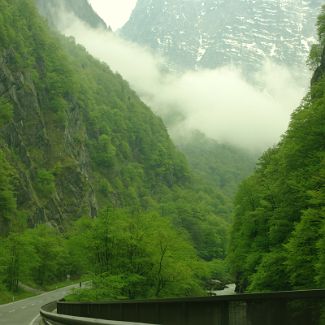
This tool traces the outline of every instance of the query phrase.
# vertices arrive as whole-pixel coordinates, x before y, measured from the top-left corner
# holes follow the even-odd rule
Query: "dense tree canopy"
[[[67,273],[76,278],[90,272],[99,286],[114,277],[114,296],[167,296],[201,293],[203,281],[214,264],[223,272],[222,261],[225,256],[228,234],[228,223],[225,219],[229,205],[223,194],[192,174],[185,158],[173,144],[162,121],[144,104],[119,75],[112,72],[108,66],[94,59],[81,46],[77,46],[72,38],[66,38],[51,30],[44,19],[39,16],[34,0],[0,0],[0,266],[0,286],[16,292],[20,281],[43,287],[66,278]],[[106,229],[106,210],[111,218]],[[87,243],[86,254],[78,249]],[[126,285],[133,290],[126,291]]]
[[[257,169],[253,176],[243,182],[236,197],[236,207],[229,254],[229,263],[236,278],[239,290],[248,290],[252,291],[312,288],[324,286],[324,261],[325,193],[324,189],[325,179],[325,96],[324,53],[322,58],[317,64],[317,68],[308,94],[302,102],[301,106],[293,113],[289,128],[278,145],[265,152],[259,161]],[[325,23],[324,8],[318,20],[319,42],[323,52],[323,31]]]

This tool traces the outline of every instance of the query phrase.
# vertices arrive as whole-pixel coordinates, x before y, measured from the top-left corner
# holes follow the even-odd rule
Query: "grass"
[[[34,293],[23,291],[25,290],[20,290],[17,292],[13,293],[3,289],[4,288],[0,288],[0,304],[4,304],[20,300],[25,299],[31,297],[35,295]]]
[[[0,286],[0,305],[5,304],[24,299],[38,295],[38,294],[34,292],[30,292],[20,289],[19,290],[19,291],[14,293],[7,290]],[[47,285],[41,288],[35,288],[44,291],[52,291],[56,289],[62,288],[76,283],[78,280],[73,279],[75,280],[67,280],[60,282]]]

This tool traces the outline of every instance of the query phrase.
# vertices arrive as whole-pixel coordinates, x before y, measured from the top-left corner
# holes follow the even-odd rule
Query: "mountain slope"
[[[255,155],[237,147],[226,144],[222,144],[212,139],[207,138],[204,134],[197,131],[182,139],[176,139],[176,145],[186,157],[192,170],[205,182],[213,187],[217,188],[226,195],[232,201],[235,194],[238,189],[238,184],[247,177],[253,173],[257,159],[256,155]]]
[[[106,23],[96,14],[87,0],[73,0],[75,1],[67,0],[37,0],[36,2],[38,7],[41,14],[46,17],[50,24],[55,26],[59,17],[57,15],[58,10],[63,8],[67,12],[73,14],[80,19],[90,26],[94,28],[100,28],[107,29]]]
[[[41,287],[66,280],[68,274],[74,279],[91,274],[92,287],[87,299],[145,298],[205,294],[204,283],[214,265],[218,266],[219,273],[224,274],[223,260],[227,244],[228,224],[225,220],[228,211],[222,193],[195,180],[190,173],[185,158],[174,146],[161,119],[154,115],[122,78],[91,56],[71,38],[66,38],[51,30],[37,10],[35,0],[0,0],[0,122],[0,299],[16,296],[21,282],[31,283]],[[204,262],[201,257],[209,261],[217,259],[211,263]]]
[[[147,213],[164,217],[187,238],[200,256],[208,260],[225,257],[228,232],[229,201],[222,192],[206,183],[197,180],[190,171],[186,160],[173,144],[161,119],[155,116],[123,79],[87,53],[84,48],[75,44],[73,39],[64,37],[51,30],[38,13],[34,0],[2,0],[0,4],[0,28],[5,32],[0,35],[0,237],[7,237],[9,248],[18,242],[25,245],[20,236],[27,224],[32,227],[45,223],[62,231],[67,230],[75,220],[83,216],[96,217],[100,212],[111,213],[122,208],[129,218]],[[17,277],[13,276],[16,282],[9,286],[17,289]]]
[[[257,70],[266,58],[270,58],[278,63],[296,67],[303,67],[309,51],[309,47],[314,39],[314,25],[322,0],[293,1],[289,0],[278,0],[274,1],[264,0],[257,1],[249,0],[204,0],[200,1],[196,0],[139,0],[129,20],[122,29],[121,33],[125,38],[150,47],[165,55],[176,69],[212,68],[232,64],[248,72]]]
[[[322,55],[316,59],[319,65],[314,76],[310,91],[299,108],[294,113],[288,130],[278,145],[265,152],[261,158],[257,169],[253,176],[243,182],[237,195],[234,221],[232,232],[229,261],[237,280],[238,290],[261,291],[315,288],[324,286],[325,236],[325,211],[324,207],[325,197],[324,187],[325,181],[325,131],[324,127],[325,115],[325,53],[324,49],[325,13],[324,6],[318,23],[320,47]]]
[[[121,77],[112,73],[108,67],[98,62],[71,41],[58,36],[51,32],[35,10],[34,2],[29,0],[15,0],[0,2],[0,24],[3,31],[0,36],[0,102],[1,106],[0,147],[1,181],[0,219],[2,233],[7,231],[9,224],[13,225],[15,215],[19,221],[26,218],[31,225],[48,222],[61,226],[71,219],[83,215],[96,215],[98,209],[104,206],[127,206],[149,208],[151,200],[159,200],[163,192],[171,190],[175,186],[187,186],[189,179],[188,170],[185,160],[173,145],[161,120],[146,107]]]

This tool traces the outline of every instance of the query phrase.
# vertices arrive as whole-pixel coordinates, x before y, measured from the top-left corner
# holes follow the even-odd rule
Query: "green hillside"
[[[204,281],[211,276],[211,269],[220,278],[225,274],[223,263],[227,244],[228,224],[225,220],[228,214],[227,201],[223,194],[193,176],[184,157],[173,144],[162,121],[142,102],[119,75],[112,73],[108,66],[94,59],[81,46],[76,46],[73,39],[68,39],[50,30],[38,13],[33,0],[0,0],[0,133],[0,290],[17,291],[19,281],[43,287],[66,278],[67,273],[76,278],[91,273],[98,286],[95,297],[139,297],[202,294]],[[133,284],[135,291],[126,291]],[[108,282],[114,286],[107,289]],[[163,270],[156,265],[164,265]]]
[[[257,154],[251,153],[243,149],[227,144],[223,144],[207,137],[198,131],[196,131],[183,139],[176,139],[176,143],[179,149],[183,152],[187,159],[192,170],[205,182],[218,189],[228,198],[230,207],[229,215],[231,212],[233,198],[241,181],[253,173],[257,159]]]
[[[1,92],[2,112],[1,145],[3,159],[13,170],[17,177],[16,183],[11,178],[11,184],[14,188],[12,195],[16,195],[18,209],[26,212],[28,220],[31,224],[55,220],[56,224],[61,225],[68,216],[95,215],[98,208],[103,204],[117,207],[128,206],[148,208],[149,198],[158,199],[163,191],[189,183],[189,172],[184,158],[178,152],[170,140],[162,121],[153,114],[138,98],[125,81],[110,71],[108,67],[93,59],[81,48],[75,46],[72,40],[66,40],[51,33],[37,14],[31,1],[1,1],[1,29],[7,32],[1,34]]]
[[[236,197],[234,222],[232,230],[229,258],[229,263],[236,278],[239,291],[260,291],[298,289],[324,287],[325,283],[325,249],[325,210],[324,206],[325,196],[324,186],[325,182],[325,56],[324,48],[325,33],[325,7],[318,20],[318,28],[319,44],[314,46],[309,61],[312,67],[317,67],[315,72],[309,92],[303,100],[301,105],[293,114],[289,128],[278,145],[266,151],[260,159],[255,174],[243,182]]]
[[[167,112],[158,112],[162,118],[164,123],[171,132],[172,141],[176,144],[179,150],[184,154],[188,161],[191,169],[196,176],[196,183],[202,183],[203,187],[210,186],[210,191],[216,192],[213,196],[222,196],[223,203],[218,202],[218,213],[228,216],[231,214],[233,197],[238,188],[239,184],[243,179],[251,174],[255,166],[257,159],[257,154],[253,155],[248,151],[229,144],[225,144],[209,138],[197,131],[189,131],[182,135],[172,131],[183,129],[182,122],[186,119],[181,112],[175,107],[171,107]],[[97,15],[97,19],[93,18],[95,14],[87,2],[87,0],[78,0],[74,1],[64,0],[37,0],[38,8],[40,12],[53,27],[61,32],[65,29],[62,25],[62,18],[66,19],[66,14],[73,14],[79,18],[82,22],[92,27],[97,27],[101,19]],[[62,9],[64,9],[65,14],[62,14]]]
[[[91,6],[87,0],[50,0],[35,0],[40,13],[47,18],[48,21],[51,26],[56,26],[60,21],[61,17],[59,11],[64,10],[69,14],[73,14],[85,23],[91,27],[96,28],[107,29],[106,23],[98,16]]]

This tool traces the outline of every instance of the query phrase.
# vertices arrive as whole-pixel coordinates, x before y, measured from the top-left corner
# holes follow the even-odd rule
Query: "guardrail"
[[[110,320],[106,320],[90,318],[80,317],[58,314],[53,312],[57,307],[57,302],[51,302],[41,308],[40,313],[45,323],[51,325],[97,325],[154,325],[159,325],[157,324],[153,324],[133,322],[114,321]]]
[[[75,316],[102,319],[113,319],[118,321],[152,323],[167,325],[278,325],[325,325],[325,290],[310,290],[302,291],[249,294],[195,298],[165,299],[137,301],[118,301],[95,303],[78,303],[59,301],[57,305],[57,313]]]

